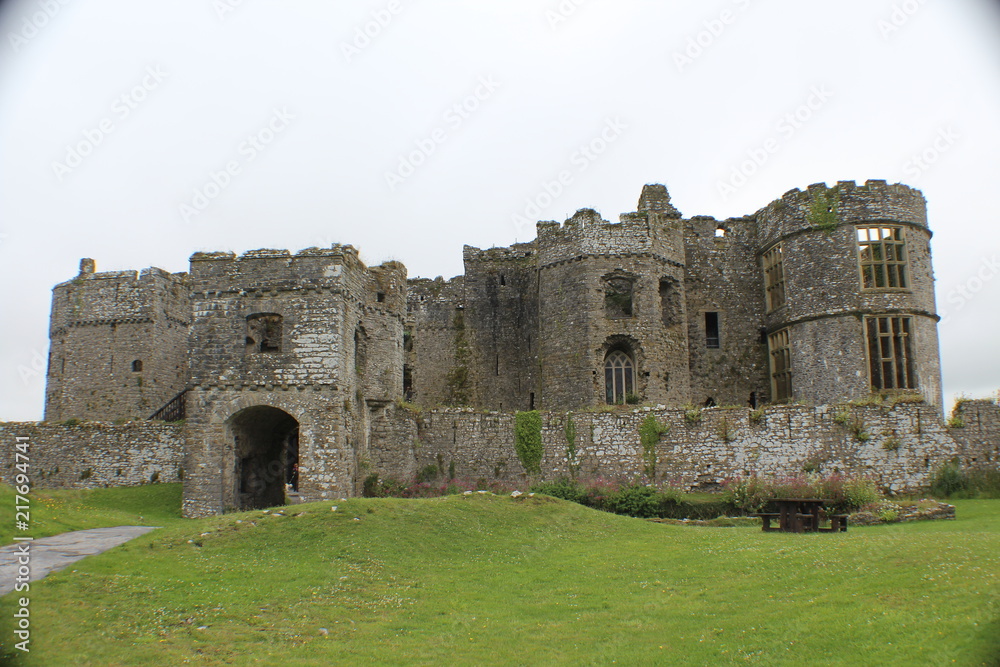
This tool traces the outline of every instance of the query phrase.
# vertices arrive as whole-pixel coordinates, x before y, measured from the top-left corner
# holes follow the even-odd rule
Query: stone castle
[[[475,477],[518,479],[525,475],[513,447],[513,413],[539,409],[545,416],[543,473],[637,474],[644,469],[635,428],[644,411],[678,427],[661,437],[659,478],[708,487],[733,474],[797,472],[809,457],[839,471],[874,471],[871,448],[890,437],[914,450],[879,473],[897,489],[924,484],[934,465],[957,455],[977,464],[995,461],[1000,421],[993,403],[974,402],[979,436],[966,429],[958,438],[944,426],[932,267],[925,201],[919,190],[872,180],[793,190],[752,215],[720,221],[707,216],[682,217],[663,185],[644,186],[636,210],[612,224],[586,208],[564,222],[539,222],[536,240],[503,248],[464,248],[464,275],[449,280],[409,279],[398,261],[367,268],[352,246],[192,255],[188,274],[155,270],[97,273],[93,260],[83,259],[78,277],[53,288],[45,420],[35,435],[45,441],[44,425],[61,429],[66,470],[49,462],[51,484],[78,484],[134,483],[154,468],[159,479],[184,478],[186,515],[282,504],[288,494],[311,500],[357,494],[367,474],[409,476],[430,464]],[[868,439],[852,438],[829,406],[869,398],[873,393],[893,397],[892,408],[855,408],[854,420],[867,418]],[[569,452],[559,435],[571,419],[589,426]],[[76,422],[151,420],[97,427]]]

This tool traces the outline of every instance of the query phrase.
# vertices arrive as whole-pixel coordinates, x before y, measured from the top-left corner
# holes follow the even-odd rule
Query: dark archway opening
[[[296,419],[282,410],[267,406],[254,406],[240,411],[231,418],[229,424],[234,443],[235,469],[234,477],[236,507],[241,510],[271,507],[286,504],[286,491],[298,491],[298,441],[299,425]]]

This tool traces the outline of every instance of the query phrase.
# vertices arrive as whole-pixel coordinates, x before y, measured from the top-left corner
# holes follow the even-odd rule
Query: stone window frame
[[[783,244],[779,242],[773,246],[762,255],[761,260],[765,288],[766,312],[770,313],[785,305],[786,301],[785,278],[783,267]]]
[[[856,230],[856,238],[861,286],[863,290],[909,290],[908,255],[903,225],[881,224],[879,225],[857,225]]]
[[[601,277],[605,318],[611,319],[625,319],[635,317],[635,300],[638,277],[634,275],[621,270],[617,270]],[[627,294],[618,287],[626,283],[628,288],[627,297],[627,305],[623,297]]]
[[[790,327],[785,327],[768,335],[769,372],[771,387],[772,403],[780,403],[792,401],[793,396],[791,353],[791,344]]]
[[[626,403],[629,395],[637,395],[636,386],[636,364],[633,356],[623,349],[619,347],[610,350],[605,357],[603,366],[605,378],[605,402],[610,405],[621,405]]]
[[[865,316],[864,326],[870,385],[873,391],[911,391],[919,388],[913,350],[913,317],[906,315],[880,315]]]
[[[284,328],[283,317],[280,313],[268,312],[254,312],[246,316],[245,347],[248,354],[273,354],[282,352]],[[258,322],[262,322],[263,332],[259,327],[254,324]]]

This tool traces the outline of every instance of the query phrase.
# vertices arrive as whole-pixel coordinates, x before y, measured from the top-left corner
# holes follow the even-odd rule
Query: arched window
[[[628,394],[634,394],[634,364],[631,358],[624,351],[616,350],[608,354],[605,361],[606,400],[607,404],[625,404]]]

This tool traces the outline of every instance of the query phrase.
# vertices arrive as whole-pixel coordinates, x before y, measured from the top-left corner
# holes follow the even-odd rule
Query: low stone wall
[[[132,422],[120,425],[103,422],[88,422],[72,425],[41,422],[0,422],[0,481],[11,485],[18,471],[15,467],[15,445],[19,438],[27,438],[30,482],[34,488],[90,488],[112,486],[130,486],[153,482],[180,482],[184,451],[183,425],[158,422]]]
[[[753,475],[788,476],[810,471],[870,476],[889,492],[917,491],[927,486],[936,470],[956,456],[964,466],[996,466],[1000,449],[1000,408],[989,400],[965,403],[966,415],[974,407],[976,418],[967,417],[965,428],[947,428],[941,421],[937,407],[924,404],[861,406],[776,406],[756,414],[745,408],[712,408],[689,412],[681,409],[649,408],[618,412],[542,413],[542,477],[549,479],[569,475],[571,462],[582,477],[646,478],[650,457],[645,456],[638,432],[643,421],[652,416],[664,431],[655,446],[655,480],[687,488],[716,489],[728,478]],[[441,409],[423,413],[419,419],[404,411],[395,411],[393,419],[416,424],[415,469],[435,464],[443,474],[453,468],[456,477],[497,479],[526,485],[528,477],[517,457],[514,444],[514,418],[511,414],[455,409]],[[576,431],[574,460],[570,461],[566,421],[571,418]],[[380,475],[395,476],[400,466],[375,466]],[[386,461],[388,457],[372,454],[373,461]]]

